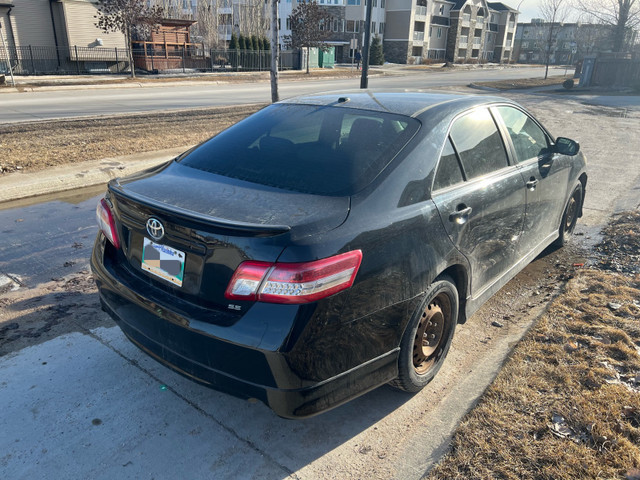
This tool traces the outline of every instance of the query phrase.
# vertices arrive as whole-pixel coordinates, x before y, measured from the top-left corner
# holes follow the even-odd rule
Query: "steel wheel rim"
[[[575,219],[576,212],[577,208],[577,202],[575,193],[571,198],[567,207],[567,213],[565,223],[565,231],[569,231],[571,228]]]
[[[425,375],[441,355],[442,347],[446,342],[450,313],[450,304],[449,299],[443,292],[432,300],[422,313],[419,321],[414,340],[412,356],[413,364],[415,372],[419,375]]]

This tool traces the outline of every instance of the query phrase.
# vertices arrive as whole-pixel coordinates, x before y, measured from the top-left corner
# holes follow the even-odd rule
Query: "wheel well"
[[[458,323],[465,323],[467,319],[466,316],[466,301],[468,289],[468,276],[466,270],[462,265],[457,264],[450,266],[438,275],[438,278],[445,276],[449,277],[453,280],[458,292],[459,302],[459,306]]]
[[[582,217],[583,213],[583,208],[586,191],[587,177],[586,173],[582,173],[579,178],[578,180],[579,180],[582,186],[582,200],[580,206],[579,217]]]

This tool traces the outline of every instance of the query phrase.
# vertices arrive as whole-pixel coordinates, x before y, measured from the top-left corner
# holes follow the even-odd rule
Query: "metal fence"
[[[74,74],[121,74],[130,72],[128,52],[125,48],[77,47],[22,46],[16,47],[0,48],[0,74],[9,73],[9,64],[16,75]],[[269,51],[235,50],[210,50],[194,44],[164,46],[145,43],[141,45],[134,45],[133,52],[136,71],[146,71],[151,73],[180,72],[261,71],[270,70],[271,55]],[[301,51],[282,51],[280,55],[279,70],[301,69]]]

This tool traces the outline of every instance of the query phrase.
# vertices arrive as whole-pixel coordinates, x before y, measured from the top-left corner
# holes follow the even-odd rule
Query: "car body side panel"
[[[451,239],[460,251],[470,261],[472,278],[471,295],[475,296],[501,276],[519,257],[518,247],[522,231],[525,211],[525,186],[519,171],[514,167],[508,167],[495,173],[440,192],[433,199],[438,208],[441,219]],[[472,208],[467,218],[459,220],[453,216],[458,210]]]

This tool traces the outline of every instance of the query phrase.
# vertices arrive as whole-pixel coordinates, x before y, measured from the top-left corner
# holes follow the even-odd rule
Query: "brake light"
[[[296,263],[273,263],[248,261],[241,264],[236,270],[225,293],[226,298],[236,300],[248,300],[272,303],[298,304],[316,301],[352,287],[362,259],[362,253],[359,249],[350,252],[312,262]]]
[[[97,223],[100,229],[107,239],[112,243],[114,247],[119,248],[120,246],[113,215],[109,206],[104,198],[98,203],[96,210]]]

